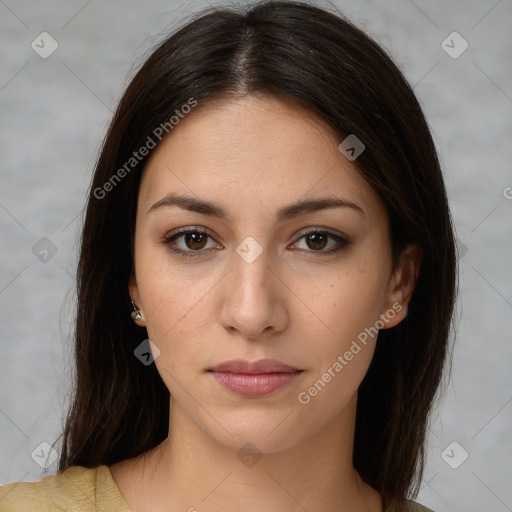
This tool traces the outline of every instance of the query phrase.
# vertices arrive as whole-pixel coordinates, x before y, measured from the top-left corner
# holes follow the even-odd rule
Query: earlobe
[[[135,324],[143,328],[146,324],[143,312],[138,305],[140,302],[140,297],[134,274],[130,278],[128,287],[132,305],[134,310],[131,313],[131,317]]]
[[[143,315],[140,309],[138,309],[132,301],[133,309],[131,313],[131,317],[135,324],[141,327],[143,327],[146,325],[144,316]]]
[[[408,306],[413,294],[420,270],[422,257],[422,249],[416,244],[409,244],[401,253],[399,262],[393,274],[387,302],[386,305],[387,310],[384,314],[384,317],[390,310],[394,311],[393,316],[386,323],[384,328],[390,328],[396,326],[407,316]]]

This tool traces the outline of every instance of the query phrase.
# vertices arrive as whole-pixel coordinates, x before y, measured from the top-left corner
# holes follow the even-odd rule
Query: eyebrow
[[[276,220],[279,221],[289,220],[300,215],[311,213],[327,209],[340,208],[350,208],[364,215],[366,214],[363,209],[355,203],[349,200],[340,198],[333,196],[329,196],[315,199],[299,201],[283,207],[279,209],[276,215]],[[224,209],[217,205],[208,201],[186,196],[171,193],[152,205],[148,211],[148,214],[160,208],[176,206],[189,211],[226,220],[228,216]]]

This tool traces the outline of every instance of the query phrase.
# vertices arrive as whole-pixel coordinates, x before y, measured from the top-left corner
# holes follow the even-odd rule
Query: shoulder
[[[109,469],[104,465],[97,468],[88,468],[81,466],[71,466],[66,470],[55,475],[49,475],[36,482],[15,482],[0,487],[0,512],[34,512],[41,511],[50,512],[59,511],[88,512],[97,510],[97,488],[99,481],[98,476],[104,475],[104,471]]]

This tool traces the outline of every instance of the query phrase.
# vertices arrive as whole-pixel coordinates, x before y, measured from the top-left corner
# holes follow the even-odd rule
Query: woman
[[[243,14],[231,9],[208,9],[163,42],[152,53],[127,88],[110,125],[95,170],[87,206],[78,271],[76,338],[76,377],[73,401],[65,426],[58,473],[35,483],[14,483],[0,488],[0,510],[93,510],[152,511],[361,510],[375,512],[426,510],[415,501],[422,475],[428,419],[445,364],[456,286],[455,242],[443,179],[430,131],[413,92],[391,59],[376,43],[342,17],[301,2],[261,2]]]

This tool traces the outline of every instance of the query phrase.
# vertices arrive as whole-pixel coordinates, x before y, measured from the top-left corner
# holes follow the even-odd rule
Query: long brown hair
[[[431,134],[417,99],[396,65],[383,49],[341,15],[298,1],[257,2],[244,12],[234,8],[207,8],[158,45],[133,78],[116,109],[98,158],[87,203],[77,275],[77,311],[75,336],[76,366],[72,402],[65,422],[59,472],[73,465],[96,467],[136,456],[158,445],[167,437],[170,395],[154,365],[144,366],[133,354],[148,333],[131,322],[128,282],[131,273],[136,207],[140,179],[147,157],[129,160],[151,138],[159,144],[154,132],[192,98],[201,106],[215,97],[240,97],[258,92],[307,108],[339,133],[340,142],[351,133],[365,143],[365,150],[353,163],[384,201],[390,220],[394,261],[408,242],[418,243],[423,252],[422,265],[406,319],[394,328],[381,330],[372,363],[359,389],[353,464],[363,479],[383,495],[386,504],[396,504],[417,494],[423,471],[428,420],[447,359],[451,322],[457,286],[454,234],[442,174]]]

